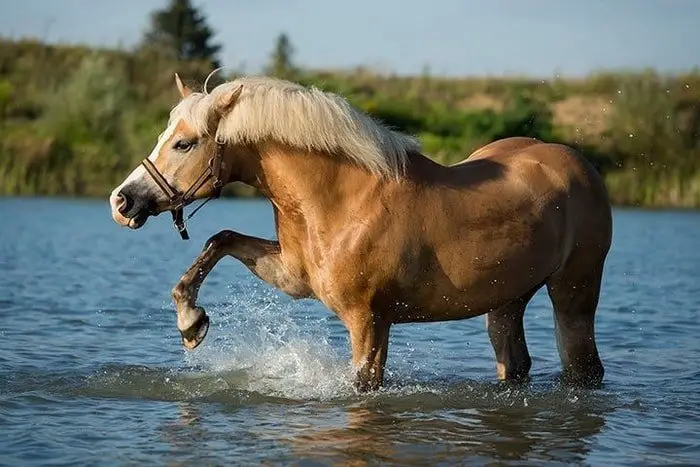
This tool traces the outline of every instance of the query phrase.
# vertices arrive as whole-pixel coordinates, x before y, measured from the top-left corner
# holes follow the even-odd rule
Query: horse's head
[[[187,88],[176,75],[175,80],[182,99],[172,112],[166,129],[158,138],[157,142],[150,154],[112,193],[109,199],[113,219],[119,224],[135,229],[141,228],[150,215],[157,215],[164,211],[182,212],[182,207],[197,199],[218,196],[222,183],[229,181],[231,169],[223,160],[223,143],[217,144],[217,131],[220,121],[234,105],[242,90],[242,85],[225,93],[218,93],[216,97],[194,92]],[[189,123],[186,114],[199,111],[207,113],[198,115],[200,124],[196,126]],[[215,100],[204,105],[196,105],[205,98]]]

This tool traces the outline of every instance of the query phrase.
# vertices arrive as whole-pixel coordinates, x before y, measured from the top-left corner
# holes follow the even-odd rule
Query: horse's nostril
[[[123,215],[127,212],[129,211],[130,205],[129,199],[122,193],[121,192],[116,195],[116,207],[118,212]]]

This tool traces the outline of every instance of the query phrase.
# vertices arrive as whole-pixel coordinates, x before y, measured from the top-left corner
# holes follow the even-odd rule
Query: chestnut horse
[[[527,302],[545,284],[554,307],[556,336],[565,382],[598,385],[604,373],[594,337],[594,323],[605,260],[611,244],[611,208],[603,181],[592,165],[572,148],[521,137],[503,139],[484,146],[456,166],[442,166],[423,155],[417,140],[382,126],[337,95],[266,77],[246,77],[222,84],[208,93],[193,92],[175,77],[182,99],[171,111],[169,122],[150,155],[109,196],[115,222],[138,230],[149,216],[170,210],[183,231],[182,208],[195,199],[217,197],[223,184],[239,181],[256,187],[273,205],[277,241],[256,238],[225,229],[207,240],[202,252],[172,291],[184,347],[194,349],[205,337],[210,320],[196,301],[201,283],[220,259],[231,255],[245,264],[255,275],[293,297],[318,299],[341,319],[349,331],[358,389],[371,390],[382,385],[391,324],[445,321],[486,315],[487,330],[495,352],[498,380],[525,380],[531,367],[522,321]]]

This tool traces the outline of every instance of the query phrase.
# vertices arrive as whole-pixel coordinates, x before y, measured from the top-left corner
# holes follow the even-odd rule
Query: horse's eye
[[[180,151],[185,152],[189,150],[193,147],[195,143],[193,141],[185,140],[179,140],[174,144],[173,148],[176,150]]]

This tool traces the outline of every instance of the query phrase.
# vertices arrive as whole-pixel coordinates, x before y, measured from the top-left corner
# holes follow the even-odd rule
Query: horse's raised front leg
[[[357,370],[355,385],[358,390],[363,392],[377,389],[382,385],[389,341],[390,323],[370,313],[359,313],[345,323],[350,333],[353,365]]]
[[[182,337],[184,346],[189,349],[194,349],[202,342],[208,330],[209,320],[204,310],[196,304],[198,292],[204,280],[220,259],[226,256],[232,256],[244,263],[258,277],[294,297],[298,298],[312,296],[311,291],[305,282],[287,272],[282,261],[278,242],[248,236],[228,230],[220,232],[209,239],[198,257],[173,289],[172,294],[177,310],[177,325]]]

